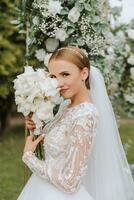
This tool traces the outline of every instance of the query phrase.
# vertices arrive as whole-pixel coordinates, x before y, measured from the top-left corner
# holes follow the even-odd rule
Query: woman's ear
[[[84,79],[84,82],[87,78],[89,74],[89,71],[87,67],[84,67],[81,71],[81,77],[83,81]]]

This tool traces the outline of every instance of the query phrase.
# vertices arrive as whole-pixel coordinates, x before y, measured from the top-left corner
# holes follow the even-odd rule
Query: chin
[[[72,99],[73,95],[66,94],[62,94],[63,98],[66,99]]]
[[[70,91],[67,91],[62,93],[61,91],[61,96],[65,99],[73,99],[71,98],[76,95],[73,94],[72,95]]]
[[[65,94],[61,95],[64,99],[69,99],[70,98],[69,95],[63,95]]]
[[[70,97],[70,95],[64,93],[62,94],[61,92],[61,96],[65,99],[69,99]]]
[[[67,100],[67,99],[71,99],[71,97],[64,97],[63,95],[63,98]]]

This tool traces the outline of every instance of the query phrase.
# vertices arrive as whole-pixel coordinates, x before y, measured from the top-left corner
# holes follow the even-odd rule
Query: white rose
[[[121,43],[124,43],[126,40],[124,32],[120,30],[120,31],[117,32],[115,38],[114,44],[117,45]]]
[[[22,83],[23,85],[23,81],[25,84],[27,81],[27,84],[31,84],[33,81],[34,83],[34,81],[36,78],[36,74],[32,66],[24,66],[24,73],[21,74],[17,76],[18,83]],[[16,79],[15,80],[16,82]]]
[[[61,12],[62,6],[61,7],[61,2],[57,1],[49,0],[48,9],[48,11],[51,15],[55,16],[56,14]]]
[[[38,26],[39,24],[39,20],[38,16],[35,16],[32,21],[33,21],[33,24]]]
[[[109,54],[113,54],[114,56],[114,48],[115,47],[111,46],[107,48],[107,53]]]
[[[35,98],[33,103],[34,103],[35,110],[38,110],[40,106],[42,103],[43,101],[44,103],[44,97],[37,97]]]
[[[129,45],[127,43],[125,46],[125,50],[128,54],[131,50],[131,49]]]
[[[30,77],[25,77],[25,83],[23,80],[23,82],[19,80],[20,81],[18,85],[17,84],[17,88],[15,92],[15,95],[22,95],[26,97],[32,95],[30,94],[39,95],[40,91],[40,89],[36,81],[37,77],[37,76],[36,74],[36,79],[32,79],[32,77],[28,78]],[[35,78],[34,76],[33,78]]]
[[[62,98],[58,92],[56,95],[51,97],[50,99],[52,103],[56,104],[60,104],[63,100],[63,96]]]
[[[131,96],[127,94],[124,94],[124,96],[125,100],[133,104],[134,104],[134,96]]]
[[[46,101],[48,102],[42,102],[39,109],[36,111],[36,114],[39,119],[45,121],[46,123],[53,119],[54,115],[53,114],[53,109],[54,105],[51,103],[49,102],[51,101]]]
[[[52,97],[50,96],[55,96],[58,92],[58,90],[56,88],[58,87],[58,83],[56,79],[52,78],[54,79],[48,77],[45,81],[44,86],[42,89],[44,89],[44,94],[49,97],[49,96]]]
[[[22,91],[20,91],[20,94],[24,95],[24,96],[29,96],[30,94],[33,93],[34,91],[32,91],[34,89],[34,84],[32,85],[31,83],[30,84],[27,84],[27,83],[23,83],[23,90]],[[38,91],[36,93],[38,93]],[[30,84],[31,84],[31,85]]]
[[[108,32],[106,35],[106,40],[107,44],[112,45],[114,44],[114,40],[115,40],[114,36],[112,32]]]
[[[29,74],[34,72],[33,67],[31,66],[24,66],[24,73],[25,73]]]
[[[132,79],[134,80],[134,67],[131,67],[130,70],[130,74]]]
[[[35,57],[40,61],[44,61],[44,56],[45,58],[46,53],[44,49],[38,49],[40,50],[36,50]]]
[[[19,79],[16,79],[12,82],[14,82],[14,88],[16,91],[15,92],[16,94],[17,90],[18,90],[21,89],[19,90],[23,89],[23,83],[22,85],[23,81],[21,84]]]
[[[121,24],[120,20],[118,19],[116,19],[115,22],[115,28],[118,28]]]
[[[44,63],[47,68],[48,66],[49,60],[52,54],[52,53],[49,54],[47,53],[44,58]]]
[[[53,52],[58,48],[59,44],[59,40],[55,38],[49,38],[45,40],[45,45],[47,52],[51,52],[52,53]]]
[[[15,95],[22,95],[26,96],[29,95],[29,91],[31,94],[31,89],[32,89],[29,84],[26,83],[28,82],[21,81],[19,82],[17,83],[19,84],[15,84],[14,89],[15,87],[16,92],[15,90]]]
[[[80,16],[80,14],[79,10],[75,7],[74,7],[69,11],[68,18],[69,20],[74,23],[77,22]]]
[[[29,74],[24,74],[26,73],[22,74],[23,81],[25,81],[25,83],[30,87],[32,87],[36,84],[34,83],[38,81],[38,77],[36,72]]]
[[[110,18],[110,26],[112,30],[114,30],[118,28],[121,24],[120,20],[118,19],[115,20],[113,15],[111,15]]]
[[[126,32],[128,33],[128,37],[133,40],[134,40],[134,29],[130,29]]]
[[[24,116],[26,116],[30,113],[31,109],[31,105],[32,107],[31,103],[29,103],[25,102],[25,104],[21,106],[22,105],[18,105],[17,110],[18,112],[22,112]]]
[[[22,96],[16,96],[15,101],[15,102],[18,106],[20,103],[20,105],[25,103],[25,100],[26,98]]]
[[[32,91],[30,95],[30,92],[29,95],[26,100],[27,102],[32,103],[33,103],[34,99],[39,93],[40,91],[35,88],[34,87]]]
[[[128,57],[127,61],[130,65],[134,65],[134,54],[131,54],[129,58]]]
[[[125,40],[125,36],[124,32],[120,30],[120,31],[117,32],[116,36],[123,40]]]
[[[41,128],[43,124],[42,120],[38,117],[37,112],[35,112],[34,114],[33,112],[32,119],[36,125],[36,129],[37,129]],[[34,132],[34,134],[35,134],[35,133]]]
[[[57,40],[58,39],[61,41],[65,41],[66,38],[68,38],[68,36],[66,32],[63,28],[58,28],[60,29],[55,30],[55,35]]]
[[[37,76],[39,76],[39,81],[41,77],[43,80],[48,77],[48,72],[47,72],[43,69],[37,69],[36,74],[37,72]]]

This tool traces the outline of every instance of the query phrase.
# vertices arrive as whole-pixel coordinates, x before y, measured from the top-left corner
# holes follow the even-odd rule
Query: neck
[[[91,98],[89,90],[86,88],[81,88],[83,89],[79,91],[76,95],[71,98],[71,105],[69,106],[74,106],[83,102],[89,102],[93,103],[92,98]]]

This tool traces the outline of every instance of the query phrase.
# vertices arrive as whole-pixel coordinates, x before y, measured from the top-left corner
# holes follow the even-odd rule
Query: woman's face
[[[59,84],[60,92],[60,93],[65,99],[72,98],[72,97],[77,95],[82,89],[86,87],[85,84],[85,82],[81,80],[86,80],[86,79],[88,76],[88,69],[85,67],[81,70],[74,64],[70,62],[63,60],[51,60],[49,63],[48,67],[50,75],[51,76],[49,77],[56,78]]]

